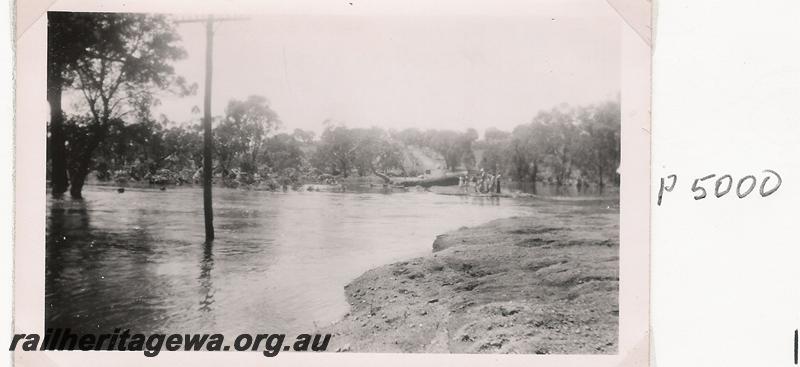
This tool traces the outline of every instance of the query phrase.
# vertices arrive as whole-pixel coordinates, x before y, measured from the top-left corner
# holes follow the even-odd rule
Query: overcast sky
[[[417,128],[476,129],[481,132],[491,126],[506,130],[527,122],[539,111],[561,103],[587,104],[615,98],[620,88],[620,51],[621,21],[612,10],[596,16],[571,18],[560,15],[504,17],[447,16],[256,16],[242,22],[221,23],[216,28],[212,114],[221,115],[229,99],[243,99],[252,94],[264,95],[282,120],[284,132],[299,128],[321,132],[323,120],[330,119],[354,127]],[[205,29],[201,24],[181,24],[178,29],[189,57],[176,63],[176,72],[200,86],[197,96],[181,98],[165,96],[155,112],[180,122],[200,117],[191,113],[193,105],[202,108],[204,71]]]

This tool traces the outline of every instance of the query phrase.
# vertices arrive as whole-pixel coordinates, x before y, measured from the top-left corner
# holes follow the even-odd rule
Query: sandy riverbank
[[[344,290],[352,309],[343,319],[322,331],[333,333],[330,350],[364,352],[536,353],[541,354],[582,354],[615,353],[617,348],[618,313],[619,211],[611,207],[598,205],[546,203],[533,216],[502,219],[471,228],[464,228],[439,236],[434,242],[432,255],[374,268],[347,285]]]

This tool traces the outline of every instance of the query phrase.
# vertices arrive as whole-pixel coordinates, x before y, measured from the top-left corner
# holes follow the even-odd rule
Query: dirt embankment
[[[330,350],[364,352],[423,352],[577,354],[615,353],[617,348],[618,313],[619,215],[617,208],[595,205],[567,205],[548,203],[533,217],[501,219],[476,227],[464,228],[439,236],[435,241],[433,255],[383,266],[369,271],[344,287],[351,310],[342,320],[323,331],[333,333]]]

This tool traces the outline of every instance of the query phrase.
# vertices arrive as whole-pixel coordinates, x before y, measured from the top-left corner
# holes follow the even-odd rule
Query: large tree
[[[84,141],[80,149],[73,149],[67,160],[71,196],[79,198],[86,178],[92,166],[92,157],[95,150],[108,135],[113,121],[125,119],[126,115],[142,110],[141,104],[151,102],[154,91],[181,83],[181,79],[175,77],[171,62],[185,56],[183,49],[177,45],[179,38],[172,23],[165,16],[141,14],[109,13],[66,13],[58,22],[75,22],[83,25],[80,30],[55,38],[66,38],[67,42],[79,36],[81,42],[69,43],[66,47],[78,55],[63,72],[67,75],[61,81],[70,81],[69,86],[82,96],[87,116]],[[57,155],[59,141],[53,141],[53,155]],[[81,52],[74,51],[73,47],[83,47]]]
[[[266,161],[270,168],[275,172],[282,172],[288,169],[299,169],[303,164],[304,153],[301,148],[302,142],[297,140],[295,136],[284,133],[281,133],[271,137],[267,141],[265,151]]]
[[[223,146],[218,147],[224,157],[220,157],[229,162],[234,159],[238,159],[241,167],[245,172],[253,173],[257,171],[259,159],[264,152],[264,146],[270,133],[280,126],[280,121],[276,112],[272,110],[266,98],[261,96],[251,95],[245,100],[230,100],[226,109],[226,116],[217,129],[217,142]],[[228,169],[227,164],[223,164],[223,169]]]
[[[51,170],[52,192],[53,196],[59,196],[66,192],[68,187],[64,122],[65,118],[62,106],[62,96],[64,89],[72,84],[76,65],[79,60],[87,56],[91,38],[86,36],[94,31],[94,23],[92,19],[79,13],[59,12],[48,12],[47,72],[47,99],[50,111],[48,155],[51,162]]]
[[[521,181],[528,176],[533,186],[534,193],[536,188],[535,186],[539,176],[541,166],[545,157],[546,143],[545,127],[539,122],[533,122],[529,124],[517,126],[513,131],[509,144],[509,151],[511,170],[516,178]]]
[[[330,169],[334,174],[340,174],[347,177],[354,168],[359,176],[364,176],[394,169],[402,169],[403,153],[403,146],[383,129],[375,127],[369,128],[348,128],[342,125],[334,125],[326,122],[326,128],[321,136],[317,151],[312,158],[313,164],[318,168],[324,170]]]
[[[402,168],[402,149],[397,142],[393,140],[387,132],[382,129],[375,127],[367,129],[362,128],[350,129],[350,134],[355,138],[356,146],[353,164],[356,169],[359,176],[363,176],[381,171],[391,170],[398,168]]]
[[[319,144],[314,156],[315,165],[324,170],[329,167],[333,174],[340,174],[347,178],[355,162],[357,150],[359,146],[355,135],[346,127],[341,125],[335,126],[326,120],[326,127],[321,136]]]
[[[615,171],[619,165],[620,155],[620,105],[616,100],[601,104],[582,108],[578,116],[580,132],[579,159],[581,166],[586,173],[595,177],[599,186],[602,187],[606,185],[605,177],[609,177],[614,183],[618,185],[618,176]]]
[[[483,151],[480,163],[481,167],[491,172],[503,172],[510,155],[511,133],[499,130],[495,128],[488,128],[484,133],[484,139],[475,146]]]
[[[472,149],[472,144],[478,137],[477,131],[473,129],[469,129],[464,132],[460,132],[449,130],[428,130],[424,133],[426,145],[440,154],[444,157],[446,168],[454,172],[460,164],[464,164],[467,169],[474,165],[475,159]]]

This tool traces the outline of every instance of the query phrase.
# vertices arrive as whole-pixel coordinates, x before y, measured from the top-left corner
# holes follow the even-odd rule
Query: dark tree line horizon
[[[423,151],[442,161],[442,169],[451,172],[483,169],[522,181],[567,185],[582,182],[603,186],[620,184],[617,170],[620,154],[620,108],[618,100],[583,106],[562,105],[539,113],[529,122],[507,132],[489,127],[481,140],[476,129],[454,130],[388,130],[380,128],[348,128],[345,124],[326,121],[321,135],[303,129],[283,132],[284,123],[265,96],[252,95],[228,101],[223,114],[214,117],[214,174],[221,179],[247,184],[264,183],[271,188],[306,182],[315,182],[325,177],[367,176],[371,174],[413,176],[423,173],[408,166],[410,150]],[[78,199],[90,172],[95,172],[98,178],[112,180],[115,176],[160,183],[193,182],[202,168],[203,139],[199,119],[179,124],[164,117],[154,118],[151,109],[159,103],[157,92],[165,91],[183,96],[195,95],[196,87],[175,74],[171,62],[187,57],[171,20],[163,15],[49,12],[48,17],[48,43],[47,98],[50,108],[48,131],[48,175],[53,195],[59,196],[67,192]],[[69,115],[61,106],[64,93],[80,96],[80,108]]]

